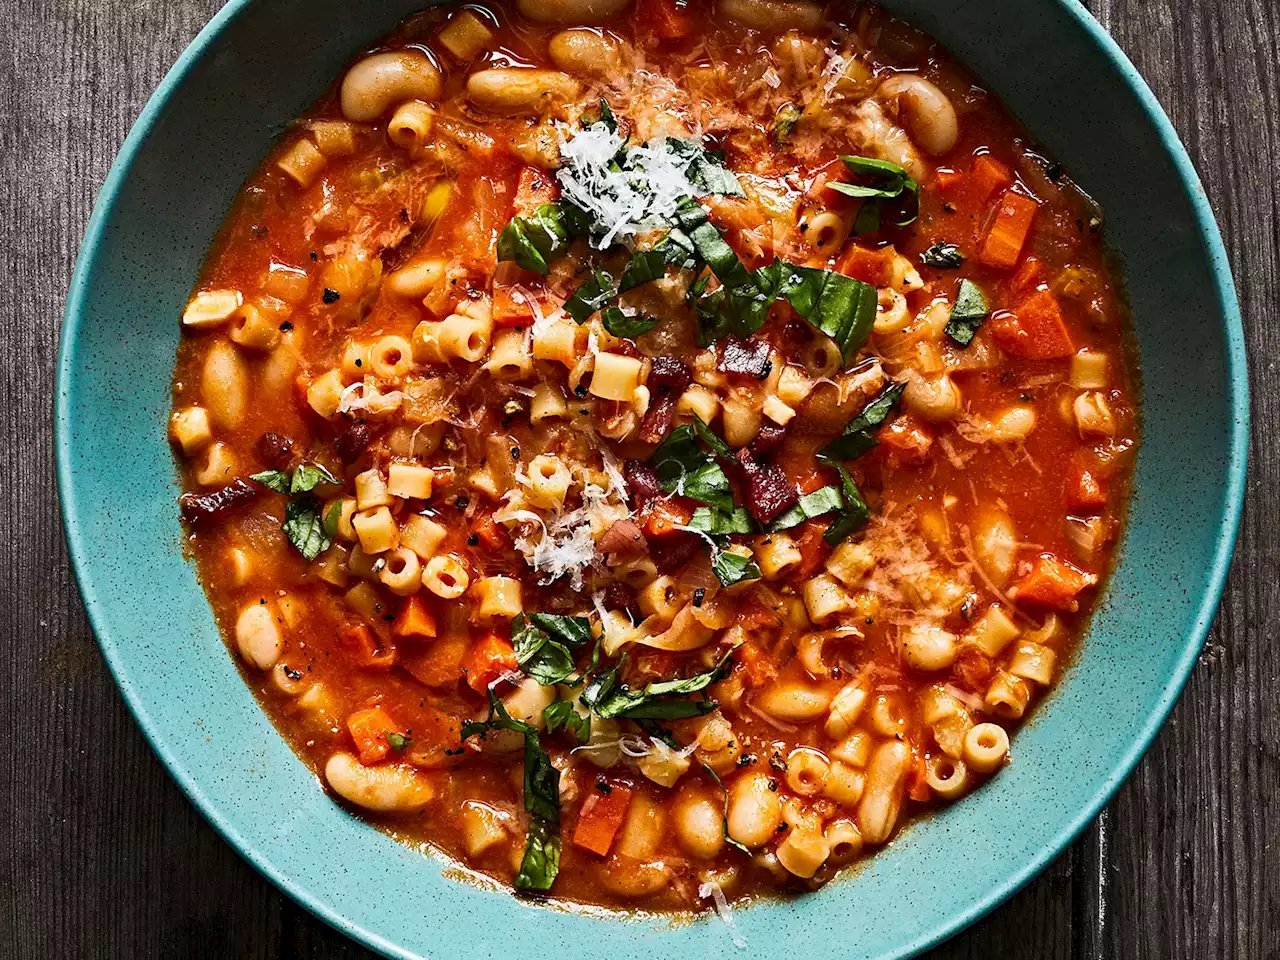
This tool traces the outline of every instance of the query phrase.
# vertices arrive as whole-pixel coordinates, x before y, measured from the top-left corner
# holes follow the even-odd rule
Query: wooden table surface
[[[125,134],[161,77],[222,0],[0,0],[0,345],[0,641],[4,643],[0,682],[0,958],[350,958],[371,956],[282,896],[213,832],[166,774],[127,712],[97,650],[71,575],[56,507],[51,424],[53,371],[66,286],[93,201]],[[1280,330],[1276,325],[1280,304],[1280,3],[1275,0],[1090,0],[1088,5],[1145,75],[1190,150],[1224,232],[1243,308],[1254,409],[1249,495],[1234,567],[1218,619],[1186,691],[1152,749],[1097,822],[1040,877],[994,913],[929,956],[939,958],[1280,959],[1280,688],[1275,681],[1280,654],[1280,452],[1274,424],[1280,414]]]

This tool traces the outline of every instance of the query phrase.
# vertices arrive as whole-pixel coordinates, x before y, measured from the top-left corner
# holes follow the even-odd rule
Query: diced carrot
[[[484,693],[492,682],[502,675],[517,668],[517,662],[513,647],[507,639],[490,631],[473,644],[464,659],[463,668],[468,686],[477,692]]]
[[[643,0],[640,6],[639,16],[643,23],[647,21],[656,37],[672,40],[685,38],[693,32],[694,26],[693,20],[684,5],[674,0]]]
[[[962,186],[967,180],[966,174],[948,167],[940,167],[935,171],[933,184],[936,190],[942,195],[953,199],[959,196]]]
[[[1011,297],[1015,299],[1028,295],[1038,287],[1043,279],[1043,269],[1042,264],[1038,257],[1032,255],[1024,259],[1021,265],[1008,282],[1008,291]]]
[[[528,216],[543,204],[553,202],[559,197],[559,186],[556,180],[544,170],[533,166],[526,166],[521,170],[513,204],[515,216]]]
[[[353,712],[347,719],[348,730],[355,744],[360,762],[365,765],[376,763],[385,758],[390,750],[387,733],[398,732],[398,728],[389,714],[379,705]]]
[[[994,669],[990,658],[979,650],[970,647],[960,654],[953,665],[953,675],[960,686],[974,692],[986,689]]]
[[[345,624],[340,631],[340,639],[344,647],[351,651],[362,666],[387,669],[396,662],[396,649],[394,645],[382,642],[367,624]]]
[[[652,502],[643,525],[643,532],[646,538],[662,538],[677,535],[685,532],[679,528],[686,526],[692,518],[693,510],[685,501],[673,499],[657,499]]]
[[[534,318],[533,310],[526,297],[515,294],[512,287],[495,284],[493,290],[492,309],[493,323],[496,328],[512,328],[530,326]]]
[[[1073,612],[1079,608],[1077,596],[1084,590],[1096,584],[1098,577],[1094,574],[1087,573],[1047,553],[1036,558],[1030,572],[1009,590],[1009,596],[1016,600]]]
[[[1067,357],[1074,353],[1075,349],[1055,295],[1046,288],[1035,292],[1013,310],[998,313],[991,323],[992,334],[998,345],[1008,353],[1028,359],[1053,359]]]
[[[854,202],[852,198],[829,188],[827,183],[844,180],[848,174],[848,168],[838,159],[834,159],[818,169],[815,173],[806,192],[808,197],[817,203],[841,209],[847,208]]]
[[[1080,467],[1074,467],[1068,481],[1067,497],[1070,508],[1090,511],[1105,507],[1108,499],[1101,480],[1090,470]]]
[[[1010,189],[1005,191],[996,209],[994,218],[979,251],[978,260],[990,266],[1010,270],[1016,265],[1030,230],[1038,206],[1037,202]]]
[[[469,636],[464,633],[447,633],[428,644],[417,643],[405,645],[399,652],[399,665],[420,682],[431,688],[450,688],[455,686],[461,678],[461,671],[470,646]]]
[[[802,525],[798,534],[793,534],[796,546],[800,553],[801,559],[795,575],[800,578],[806,578],[813,574],[830,553],[832,549],[823,537],[828,525],[826,520],[819,521],[809,520]]]
[[[619,784],[611,784],[608,793],[593,789],[582,805],[573,836],[573,845],[601,856],[606,856],[627,813],[633,793],[632,788]]]
[[[923,463],[927,458],[933,442],[933,436],[927,426],[919,423],[909,415],[903,415],[895,418],[882,427],[877,436],[880,443],[894,456],[899,460],[906,463]]]
[[[918,802],[927,802],[931,796],[931,790],[927,781],[927,764],[923,753],[915,753],[913,759],[913,763],[908,782],[907,795],[911,800]]]
[[[966,192],[975,205],[980,206],[984,204],[998,191],[1008,188],[1013,182],[1012,173],[1006,165],[988,154],[983,154],[975,159],[970,174]]]
[[[892,248],[888,247],[875,250],[871,250],[854,243],[849,246],[836,263],[836,271],[842,274],[878,287],[888,286],[891,282]]]
[[[494,520],[491,513],[478,513],[473,520],[470,529],[472,534],[478,538],[480,544],[491,550],[500,550],[510,545],[510,541],[505,529]]]
[[[415,639],[434,639],[437,635],[437,620],[420,594],[414,594],[406,599],[392,627],[393,636]]]

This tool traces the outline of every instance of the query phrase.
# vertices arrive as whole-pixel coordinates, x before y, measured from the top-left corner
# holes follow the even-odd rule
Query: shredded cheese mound
[[[667,149],[665,137],[628,148],[625,166],[612,163],[626,142],[621,133],[609,130],[605,123],[597,123],[573,133],[565,124],[557,126],[562,162],[556,174],[564,196],[606,227],[603,236],[592,241],[598,249],[604,249],[618,240],[632,237],[641,230],[671,223],[679,201],[698,192],[686,173],[692,160],[679,157]]]

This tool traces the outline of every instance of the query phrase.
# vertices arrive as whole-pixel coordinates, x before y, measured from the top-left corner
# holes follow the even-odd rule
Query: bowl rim
[[[1207,195],[1194,166],[1171,121],[1127,55],[1079,0],[1040,0],[1060,7],[1114,66],[1152,124],[1189,197],[1199,235],[1209,255],[1225,338],[1228,408],[1232,423],[1228,440],[1224,510],[1208,574],[1208,583],[1168,684],[1143,719],[1130,746],[1118,757],[1090,800],[1019,869],[934,928],[883,956],[884,960],[910,956],[941,943],[992,911],[1035,877],[1091,823],[1146,753],[1184,688],[1214,620],[1231,565],[1244,504],[1250,429],[1250,404],[1242,318],[1225,245]],[[148,743],[179,787],[218,833],[264,877],[308,911],[352,939],[388,957],[420,960],[419,956],[345,916],[324,899],[277,868],[268,855],[250,843],[182,765],[158,740],[156,727],[127,673],[118,646],[105,630],[104,603],[89,580],[88,567],[92,549],[80,531],[72,465],[71,397],[77,339],[82,325],[88,284],[117,195],[153,125],[193,66],[216,44],[225,28],[261,0],[228,0],[184,49],[140,111],[105,178],[81,242],[63,313],[54,401],[55,460],[60,507],[72,569],[92,630],[115,682]]]

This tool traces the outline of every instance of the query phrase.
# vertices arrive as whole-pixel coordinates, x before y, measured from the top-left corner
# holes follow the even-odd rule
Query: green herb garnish
[[[630,315],[624,312],[622,308],[615,306],[605,307],[601,314],[602,324],[605,330],[613,336],[625,338],[636,338],[650,331],[660,322],[660,318],[637,311]]]
[[[292,497],[286,505],[285,521],[281,528],[290,542],[308,562],[312,561],[332,544],[332,536],[326,531],[325,524],[320,515],[320,503],[317,498],[308,493]]]
[[[875,434],[876,429],[883,424],[898,401],[905,388],[905,383],[891,383],[874,399],[846,426],[841,436],[822,449],[819,454],[821,458],[830,462],[855,459],[875,447],[878,443]]]
[[[578,744],[586,744],[590,738],[591,722],[590,715],[579,714],[570,700],[557,700],[547,706],[543,711],[548,733],[554,733],[562,729],[567,730]]]
[[[748,511],[744,508],[738,507],[729,513],[707,507],[698,507],[687,525],[690,530],[694,530],[715,536],[721,536],[735,534],[750,534],[756,532],[756,526]]]
[[[955,243],[939,242],[932,245],[921,254],[921,261],[924,265],[940,269],[951,269],[961,267],[966,257]]]
[[[833,546],[837,545],[858,529],[865,525],[870,518],[870,510],[849,473],[842,465],[836,464],[841,480],[841,492],[844,504],[837,517],[824,534],[824,541]]]
[[[551,686],[565,682],[575,673],[575,666],[571,647],[581,646],[590,639],[590,627],[587,618],[540,614],[521,615],[512,620],[512,644],[520,670],[543,686]]]
[[[778,532],[794,527],[807,520],[812,519],[842,508],[845,504],[840,489],[834,486],[828,485],[803,496],[790,508],[778,517],[769,527],[769,532]]]
[[[601,310],[617,295],[618,291],[614,284],[612,276],[602,268],[596,268],[585,282],[579,286],[564,304],[564,310],[580,325],[584,323],[596,312]]]
[[[945,327],[945,333],[961,346],[966,346],[970,343],[989,312],[986,297],[978,286],[968,279],[961,279],[956,300],[950,312],[949,320]]]

